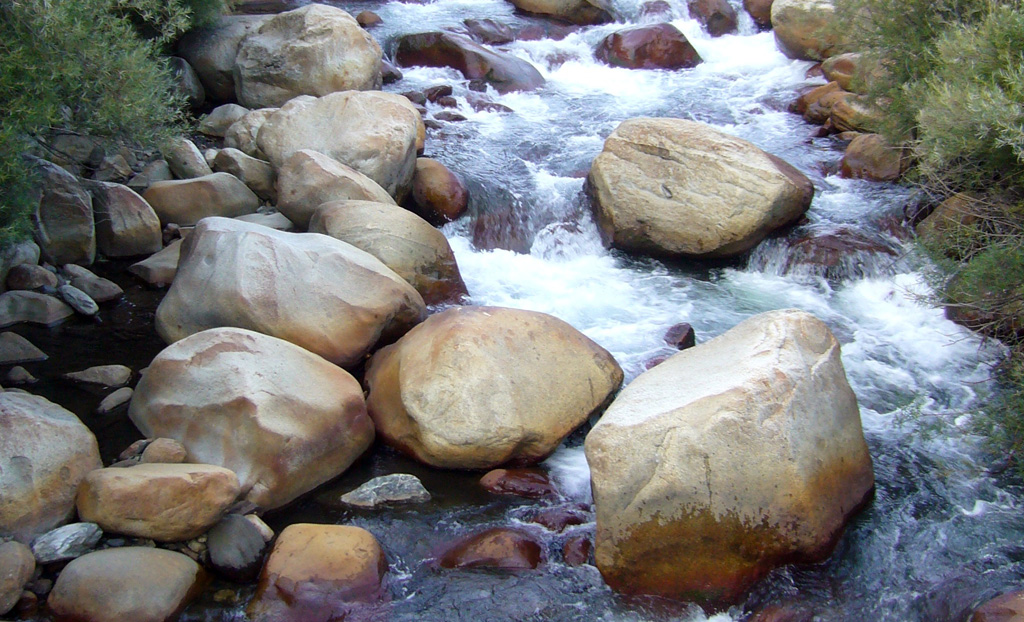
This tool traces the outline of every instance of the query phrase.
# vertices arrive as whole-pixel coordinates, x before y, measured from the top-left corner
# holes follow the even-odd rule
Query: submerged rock
[[[481,478],[480,483],[486,490],[495,494],[509,495],[535,499],[556,496],[557,491],[544,471],[528,469],[496,469],[487,473]]]
[[[598,46],[595,52],[596,58],[609,65],[634,69],[674,69],[691,68],[703,61],[682,32],[669,23],[648,26],[640,26],[624,29],[608,35]]]
[[[737,32],[738,18],[736,12],[727,0],[689,0],[687,4],[689,15],[700,22],[706,29],[711,36],[715,37]]]
[[[409,474],[392,474],[371,479],[354,490],[342,495],[340,499],[342,503],[363,508],[373,508],[383,505],[394,503],[422,503],[430,500],[431,496],[417,477]]]
[[[443,568],[493,568],[511,570],[524,570],[537,568],[545,559],[544,550],[540,543],[525,532],[510,528],[493,528],[466,537],[455,544],[441,556],[439,563]]]
[[[432,224],[439,225],[456,220],[466,212],[469,200],[468,191],[462,179],[443,164],[430,158],[417,158],[412,193],[417,213]]]

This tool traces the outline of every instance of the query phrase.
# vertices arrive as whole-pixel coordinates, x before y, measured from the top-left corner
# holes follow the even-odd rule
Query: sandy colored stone
[[[111,412],[129,402],[133,396],[134,390],[129,387],[123,387],[114,391],[102,399],[97,408],[97,414],[106,414]]]
[[[854,138],[847,147],[841,162],[841,173],[843,177],[874,180],[875,181],[892,181],[898,179],[903,170],[904,158],[901,150],[893,148],[880,134],[860,134]]]
[[[251,111],[234,123],[227,129],[224,140],[224,148],[235,148],[252,157],[265,160],[266,156],[259,148],[257,144],[258,133],[263,124],[278,108],[265,108]]]
[[[185,462],[187,458],[187,450],[181,443],[174,439],[164,438],[156,438],[146,446],[141,455],[141,463],[155,463],[176,464]]]
[[[202,153],[194,143],[185,137],[175,137],[167,140],[161,146],[161,154],[175,176],[179,179],[191,179],[211,175],[212,171]]]
[[[214,25],[192,30],[181,37],[176,46],[178,54],[186,59],[197,73],[209,99],[215,102],[227,102],[235,99],[235,92],[233,70],[241,41],[250,33],[258,29],[270,16],[264,15],[227,15],[221,17]]]
[[[201,119],[198,126],[199,131],[206,135],[223,138],[230,126],[250,112],[249,109],[234,103],[229,103],[216,107],[208,114]]]
[[[0,328],[21,322],[25,322],[47,326],[52,326],[65,320],[74,314],[74,310],[58,298],[31,291],[18,290],[5,292],[0,295]]]
[[[304,231],[309,227],[309,221],[318,207],[324,203],[349,199],[394,204],[394,200],[379,184],[357,171],[319,152],[308,150],[299,150],[290,156],[279,169],[278,186],[279,191],[278,210]]]
[[[260,207],[260,200],[239,178],[227,173],[214,173],[202,177],[153,183],[142,196],[153,208],[160,219],[162,225],[172,223],[182,226],[194,225],[203,218],[211,216],[233,217],[254,212]]]
[[[0,543],[0,615],[6,615],[17,603],[25,586],[31,579],[35,569],[36,561],[31,550],[23,543],[15,541]]]
[[[180,257],[180,253],[183,240],[177,238],[162,250],[146,259],[129,267],[129,271],[148,283],[154,285],[163,285],[170,284],[175,278]]]
[[[93,198],[93,207],[96,231],[96,239],[98,250],[107,257],[122,257],[153,254],[162,248],[161,228],[159,218],[151,206],[142,197],[129,187],[119,184],[98,182],[88,186]]]
[[[275,173],[272,166],[268,162],[254,158],[237,149],[226,148],[219,151],[212,162],[213,169],[218,172],[225,172],[233,175],[242,181],[260,198],[272,202],[276,201]]]
[[[47,354],[42,351],[25,338],[18,334],[11,331],[0,333],[0,364],[9,365],[22,363],[42,361],[48,358]]]
[[[529,13],[552,17],[578,25],[590,25],[610,22],[613,18],[609,12],[597,4],[582,0],[509,0],[516,8]]]
[[[790,58],[805,60],[822,60],[832,55],[841,43],[835,28],[835,8],[833,0],[774,0],[771,7],[771,22],[776,42],[781,51]]]
[[[116,388],[127,385],[130,380],[132,375],[132,371],[129,367],[122,365],[104,365],[91,367],[81,371],[67,373],[63,375],[64,378],[71,381],[97,385],[105,387]]]

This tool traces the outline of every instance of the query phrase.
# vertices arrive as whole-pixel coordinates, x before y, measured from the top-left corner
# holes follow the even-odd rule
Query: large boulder
[[[308,149],[322,153],[362,173],[380,185],[400,203],[411,188],[415,165],[417,135],[423,122],[418,111],[405,97],[391,93],[355,91],[344,91],[317,98],[306,96],[293,99],[267,118],[259,130],[257,145],[275,167],[281,167],[296,150]]]
[[[445,32],[430,32],[406,35],[399,39],[395,56],[396,62],[401,66],[451,67],[461,72],[467,79],[484,81],[491,85],[500,93],[531,90],[542,85],[545,81],[539,71],[530,63],[515,56],[485,47],[462,35]]]
[[[627,385],[586,438],[585,451],[591,471],[597,521],[596,562],[609,586],[624,593],[654,594],[720,606],[737,602],[750,585],[780,563],[821,561],[829,555],[850,516],[867,501],[874,487],[872,463],[863,435],[856,399],[846,380],[836,339],[821,321],[803,311],[785,310],[756,315],[716,339],[678,353]]]
[[[587,182],[602,234],[611,245],[624,250],[653,255],[700,257],[729,257],[751,249],[772,231],[799,219],[810,205],[814,188],[807,178],[787,163],[743,140],[700,123],[679,119],[638,118],[625,121],[606,140],[603,151],[594,161]]]
[[[204,87],[207,97],[215,102],[227,102],[235,99],[233,70],[241,41],[250,33],[258,29],[270,16],[258,15],[228,15],[220,18],[214,25],[190,31],[181,38],[177,45],[177,53],[186,59],[198,75]]]
[[[691,68],[703,61],[682,32],[669,23],[631,27],[610,34],[600,43],[595,51],[596,58],[609,65],[634,69],[672,69]]]
[[[743,6],[754,22],[757,27],[761,30],[766,30],[771,28],[771,8],[774,0],[743,0]]]
[[[156,311],[156,330],[169,344],[209,328],[228,326],[250,329],[287,340],[342,366],[355,366],[380,338],[395,339],[423,320],[426,314],[422,297],[405,281],[371,255],[339,240],[322,235],[289,233],[231,219],[211,218],[201,221],[183,245],[174,283]]]
[[[306,622],[314,620],[379,619],[375,616],[364,617],[359,614],[360,609],[380,600],[383,594],[382,581],[387,569],[387,562],[379,543],[371,533],[360,527],[298,523],[288,526],[280,534],[264,565],[254,597],[247,610],[248,617],[256,622]]]
[[[771,7],[771,23],[777,45],[786,56],[794,59],[820,61],[834,54],[841,43],[839,36],[840,29],[835,23],[835,8],[833,0],[774,0]]]
[[[122,257],[152,254],[162,249],[162,231],[159,218],[149,203],[127,186],[106,182],[97,182],[89,185],[93,201],[97,245],[101,253],[108,257]]]
[[[444,235],[416,214],[395,205],[365,201],[338,201],[321,205],[314,214],[309,224],[309,231],[325,234],[348,243],[373,255],[414,287],[428,305],[456,301],[468,293],[459,271],[453,251]]]
[[[58,621],[93,622],[164,622],[177,619],[178,614],[200,593],[205,582],[205,574],[197,563],[185,555],[164,549],[140,547],[126,547],[102,550],[87,554],[69,563],[59,575],[47,602]]]
[[[3,392],[0,396],[0,476],[0,534],[9,535],[24,541],[67,522],[73,514],[75,497],[80,482],[91,471],[102,467],[95,436],[74,414],[43,398],[25,393]]]
[[[151,205],[163,224],[173,223],[183,226],[195,225],[200,219],[210,216],[234,217],[255,212],[260,205],[260,200],[243,182],[233,175],[221,172],[191,179],[156,182],[145,191],[143,198]]]
[[[366,404],[381,436],[391,445],[429,465],[447,468],[485,469],[508,463],[527,464],[537,462],[553,452],[564,438],[604,404],[621,384],[623,372],[609,353],[565,322],[543,313],[493,307],[456,307],[432,316],[393,345],[379,351],[369,362],[364,381],[369,391]]]
[[[593,25],[611,22],[614,17],[603,7],[601,2],[593,2],[589,0],[509,0],[516,8],[522,11],[556,19],[578,25]]]
[[[130,272],[150,284],[160,286],[170,284],[174,279],[179,261],[182,240],[178,239],[173,241],[166,247],[148,258],[129,267]]]
[[[304,149],[293,153],[278,170],[278,210],[301,229],[307,229],[312,215],[320,205],[327,202],[343,200],[362,200],[395,205],[394,199],[377,183],[368,177],[328,156],[318,152]]]
[[[217,523],[230,505],[235,502],[240,490],[238,477],[231,470],[207,464],[147,464],[126,468],[106,468],[93,471],[86,476],[78,492],[76,503],[80,519],[98,524],[104,531],[167,542],[182,541],[197,537]]]
[[[191,461],[221,466],[237,473],[245,499],[266,509],[279,507],[343,472],[373,442],[374,432],[359,385],[346,371],[303,349],[276,338],[236,328],[217,328],[193,335],[166,348],[153,361],[138,385],[128,415],[145,436],[177,439],[185,448]]]
[[[59,265],[68,263],[91,264],[95,259],[96,241],[91,196],[74,176],[55,164],[42,160],[34,160],[41,184],[38,190],[38,203],[32,218],[35,230],[35,236],[43,255],[49,262]]]
[[[346,11],[322,4],[310,4],[303,7],[275,15],[266,21],[240,43],[233,71],[236,93],[240,103],[250,108],[279,106],[299,95],[321,96],[338,91],[380,89],[382,48]]]

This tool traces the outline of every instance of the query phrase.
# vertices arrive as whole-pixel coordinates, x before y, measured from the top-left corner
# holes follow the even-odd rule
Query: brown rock
[[[483,47],[465,36],[442,32],[429,32],[402,36],[399,40],[394,60],[402,66],[450,67],[459,71],[469,80],[484,80],[500,93],[532,90],[544,84],[544,78],[531,63],[514,56]]]
[[[590,563],[590,560],[593,548],[593,544],[590,538],[586,536],[575,536],[568,539],[563,546],[563,558],[566,564],[570,566],[578,566]]]
[[[323,203],[347,200],[369,201],[394,205],[394,200],[381,186],[365,175],[323,154],[309,150],[299,150],[289,157],[279,169],[277,187],[279,191],[278,209],[301,230],[308,230],[310,219]]]
[[[770,605],[757,611],[754,615],[749,618],[748,622],[812,622],[814,617],[812,612],[806,609],[797,606],[789,605]]]
[[[268,201],[275,202],[277,198],[275,183],[275,174],[273,168],[268,162],[254,158],[237,149],[231,148],[226,148],[219,151],[214,159],[212,166],[215,171],[228,173],[238,178],[260,198]]]
[[[250,112],[250,110],[237,104],[230,103],[216,107],[207,115],[201,119],[198,127],[199,131],[206,135],[223,138],[226,134],[227,130],[236,122]]]
[[[774,0],[743,0],[743,6],[760,30],[766,30],[771,28],[771,7]]]
[[[839,98],[832,104],[829,117],[829,121],[836,132],[853,131],[867,133],[875,131],[881,125],[881,112],[869,105],[865,97],[852,94],[845,97]]]
[[[92,198],[75,177],[57,165],[41,160],[35,160],[36,169],[40,176],[41,185],[37,207],[32,217],[36,237],[44,257],[53,264],[77,263],[88,265],[94,261],[96,248],[95,231],[92,208]]]
[[[904,168],[905,159],[899,149],[895,149],[881,136],[877,134],[860,134],[851,141],[844,154],[841,164],[841,176],[849,178],[858,178],[879,181],[892,181],[899,178]]]
[[[665,335],[665,341],[669,344],[681,350],[696,346],[695,337],[695,332],[692,326],[688,323],[684,322],[673,326],[669,328]]]
[[[777,45],[788,57],[803,60],[822,60],[833,54],[835,49],[841,45],[838,35],[839,29],[834,27],[834,4],[832,0],[774,0],[771,7],[771,21]]]
[[[703,24],[710,35],[715,37],[736,32],[738,21],[737,14],[727,0],[688,0],[688,8],[690,16]]]
[[[974,610],[968,622],[1024,622],[1024,592],[1014,591],[997,597],[984,603]]]
[[[0,328],[21,322],[25,322],[47,326],[53,326],[65,320],[74,314],[74,310],[62,301],[54,297],[31,291],[19,290],[3,292],[0,296]]]
[[[681,32],[670,24],[664,23],[651,26],[641,26],[624,29],[608,35],[598,46],[594,55],[604,63],[614,66],[638,69],[677,69],[694,67],[701,62],[700,56]]]
[[[492,45],[500,45],[509,43],[515,40],[515,35],[510,26],[497,20],[484,18],[486,19],[467,19],[462,22],[474,38],[482,43]]]
[[[508,0],[518,9],[525,12],[553,18],[576,25],[593,25],[611,22],[614,18],[607,10],[587,0]]]
[[[0,615],[5,615],[17,604],[23,590],[32,577],[36,567],[35,558],[32,552],[26,545],[16,541],[0,543]]]
[[[931,214],[918,223],[915,230],[919,238],[926,242],[938,242],[942,236],[956,233],[966,227],[970,227],[976,224],[980,218],[977,200],[965,194],[959,193],[949,197],[933,210]]]
[[[161,226],[159,218],[151,206],[131,188],[118,184],[98,182],[89,185],[93,200],[97,247],[102,254],[108,257],[126,257],[153,254],[162,248]]]
[[[164,438],[158,438],[147,444],[141,455],[141,463],[146,464],[177,464],[185,462],[187,458],[187,450],[181,443],[174,439]]]
[[[841,92],[842,90],[836,82],[830,82],[826,84],[811,88],[801,93],[790,107],[790,111],[806,117],[807,111],[824,96],[836,92]],[[822,124],[829,114],[826,113],[821,121],[816,121]]]
[[[545,472],[535,469],[496,469],[489,472],[481,478],[480,483],[489,492],[496,494],[517,496],[525,498],[536,499],[558,495],[557,491]]]
[[[213,172],[196,145],[185,137],[176,137],[168,140],[161,145],[161,152],[172,172],[178,179],[191,179],[209,175]]]
[[[544,560],[543,546],[525,532],[509,528],[493,528],[469,536],[456,543],[441,556],[439,563],[444,568],[478,568],[483,567],[513,570],[522,569],[536,569]]]
[[[428,158],[417,158],[412,194],[419,215],[433,224],[441,224],[455,220],[464,214],[468,206],[468,191],[462,179],[438,161]]]
[[[570,526],[585,524],[588,520],[587,513],[578,507],[564,506],[559,507],[548,508],[539,512],[530,519],[530,522],[539,524],[552,531],[561,532]]]
[[[359,25],[364,28],[371,28],[384,22],[379,15],[371,11],[361,11],[355,18]]]
[[[52,272],[41,266],[34,264],[20,264],[11,268],[7,276],[7,290],[37,290],[44,287],[56,288],[59,283],[57,276]]]
[[[194,225],[203,218],[211,216],[233,217],[255,212],[260,206],[259,198],[239,179],[227,173],[214,173],[209,175],[192,179],[158,182],[151,185],[142,196],[153,208],[159,217],[161,224],[175,223],[180,226]]]

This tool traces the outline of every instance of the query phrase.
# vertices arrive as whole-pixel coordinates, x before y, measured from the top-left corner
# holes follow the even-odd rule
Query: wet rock
[[[268,557],[260,577],[255,595],[246,612],[255,622],[325,620],[361,618],[357,613],[362,605],[374,603],[382,597],[382,581],[387,569],[387,562],[378,542],[371,533],[358,527],[333,525],[293,524],[282,531]]]
[[[428,305],[459,300],[468,293],[459,271],[453,251],[444,235],[416,214],[395,205],[364,201],[335,201],[319,206],[309,224],[309,232],[326,234],[371,254],[414,287]]]
[[[743,6],[759,29],[763,31],[771,28],[771,8],[774,0],[743,0]]]
[[[696,346],[695,337],[695,332],[692,326],[688,323],[683,322],[670,327],[666,333],[664,338],[666,343],[682,350]]]
[[[494,568],[510,570],[536,569],[544,560],[544,553],[541,544],[525,532],[509,528],[493,528],[469,536],[459,541],[442,555],[439,562],[443,568]]]
[[[35,236],[44,257],[53,264],[78,263],[88,265],[94,261],[96,248],[95,231],[92,208],[92,198],[75,177],[57,165],[36,158],[33,163],[40,178],[39,200],[32,218],[35,229]]]
[[[12,267],[8,273],[6,282],[8,290],[38,290],[45,287],[54,288],[58,286],[59,282],[56,275],[51,271],[41,266],[33,264],[21,264]]]
[[[384,85],[392,84],[401,81],[404,77],[403,73],[394,65],[386,59],[382,59],[381,66],[382,81]]]
[[[882,122],[882,113],[870,105],[866,97],[852,94],[836,99],[830,109],[829,121],[833,130],[837,132],[845,132],[852,131],[864,133],[874,132],[879,128]]]
[[[275,172],[268,162],[254,158],[237,149],[226,148],[219,151],[213,162],[212,168],[218,172],[225,172],[233,175],[238,178],[258,196],[262,199],[272,202],[276,202]]]
[[[473,38],[482,43],[490,45],[499,45],[510,43],[515,40],[515,35],[510,26],[493,19],[486,18],[482,19],[464,19],[463,23]]]
[[[784,273],[795,273],[812,274],[833,280],[860,278],[871,275],[872,260],[881,259],[889,263],[897,256],[897,252],[878,239],[873,239],[855,230],[841,228],[836,230],[812,233],[789,242],[789,250],[784,267]]]
[[[338,91],[379,89],[381,85],[380,65],[382,54],[380,46],[346,11],[322,4],[310,4],[303,7],[273,16],[240,43],[233,71],[238,102],[250,108],[280,106],[300,95],[322,96]]]
[[[182,242],[181,238],[172,242],[161,251],[140,262],[134,264],[129,267],[129,271],[148,283],[154,285],[165,285],[171,283],[175,278],[180,256]]]
[[[78,492],[76,503],[79,515],[84,520],[98,524],[104,531],[165,542],[182,541],[197,537],[216,524],[227,509],[237,498],[240,488],[237,476],[228,469],[206,464],[142,464],[129,468],[106,468],[93,471],[85,477]]]
[[[8,291],[0,295],[0,328],[21,322],[25,322],[47,326],[52,326],[61,322],[74,314],[74,310],[69,306],[57,298],[43,294],[27,291]]]
[[[841,164],[841,176],[848,178],[867,179],[877,181],[892,181],[898,179],[904,168],[905,159],[900,150],[892,147],[880,134],[860,134],[853,139],[846,149]]]
[[[467,101],[472,108],[478,112],[482,111],[503,113],[510,112],[514,112],[514,110],[506,105],[494,102],[485,96],[474,93],[467,94]]]
[[[814,617],[812,612],[799,606],[787,605],[770,605],[759,610],[750,617],[748,622],[812,622]]]
[[[378,351],[370,360],[364,380],[369,390],[367,406],[383,440],[429,465],[447,468],[492,468],[506,463],[531,464],[549,455],[569,433],[588,418],[620,385],[623,373],[609,353],[564,322],[546,314],[494,307],[456,307],[432,316],[394,344]]]
[[[286,233],[230,219],[210,218],[203,220],[187,240],[175,281],[155,313],[157,332],[169,343],[209,328],[226,325],[252,329],[283,338],[343,366],[355,365],[380,340],[402,335],[427,315],[422,298],[409,284],[374,257],[346,243],[325,236]]]
[[[193,142],[183,137],[174,137],[164,142],[161,146],[161,153],[175,177],[181,180],[202,177],[213,173],[203,155]]]
[[[177,439],[186,449],[191,460],[222,465],[238,474],[245,499],[265,509],[277,508],[342,473],[373,442],[374,430],[366,411],[360,386],[348,373],[313,354],[279,339],[235,328],[218,328],[199,333],[172,345],[157,356],[138,385],[128,415],[145,436]]]
[[[140,457],[140,462],[144,464],[150,463],[165,464],[176,464],[185,462],[187,458],[187,450],[181,443],[174,439],[164,438],[157,438],[145,446]]]
[[[830,82],[800,95],[795,101],[791,109],[795,113],[800,114],[810,123],[823,124],[830,119],[832,106],[840,99],[845,97],[849,94],[842,90],[836,82]]]
[[[585,536],[575,536],[568,539],[564,544],[562,550],[564,560],[567,565],[572,566],[578,566],[590,563],[591,556],[593,548],[593,544],[590,538]]]
[[[833,0],[774,0],[771,7],[771,21],[777,46],[788,57],[801,60],[822,60],[832,55],[834,51],[841,43],[838,36],[839,29],[833,24],[835,10]]]
[[[607,23],[613,21],[613,17],[608,11],[597,4],[584,0],[509,0],[518,9],[525,12],[556,19],[576,25],[594,25]]]
[[[529,521],[540,525],[554,532],[561,532],[570,526],[585,524],[588,520],[587,513],[578,507],[565,506],[543,509],[532,517]]]
[[[103,534],[102,530],[97,524],[90,522],[78,522],[57,528],[37,537],[32,541],[31,548],[37,562],[41,564],[47,564],[75,559],[86,554],[95,548]]]
[[[219,106],[213,109],[209,114],[202,118],[198,126],[198,130],[205,135],[223,138],[231,126],[251,111],[249,109],[237,104],[230,103]]]
[[[426,220],[436,225],[450,222],[457,219],[464,214],[468,206],[468,191],[462,179],[439,161],[428,158],[417,158],[412,193],[417,213]]]
[[[135,176],[127,183],[128,187],[139,193],[144,192],[149,186],[158,181],[168,181],[174,178],[165,160],[160,159],[152,162],[146,165],[139,174]]]
[[[17,603],[25,586],[31,579],[35,570],[36,562],[31,551],[26,545],[16,541],[0,542],[0,615],[4,615],[13,609]]]
[[[433,115],[433,117],[436,121],[445,122],[462,122],[467,120],[467,117],[458,113],[451,111],[440,111]]]
[[[364,28],[371,28],[384,22],[379,15],[371,11],[361,11],[355,18],[357,23]]]
[[[640,119],[625,120],[606,140],[603,152],[594,160],[587,183],[603,238],[616,248],[643,254],[683,257],[729,257],[748,251],[774,230],[797,221],[809,207],[814,189],[809,179],[787,163],[745,141],[723,133],[704,124],[678,119]]]
[[[0,532],[26,541],[35,536],[67,522],[74,510],[74,499],[79,483],[87,473],[102,466],[95,438],[90,430],[72,413],[43,398],[25,393],[9,391],[0,393],[0,439]]]
[[[113,392],[104,398],[97,407],[97,414],[106,414],[111,412],[129,402],[132,398],[134,390],[128,387],[123,387]]]
[[[34,384],[39,380],[23,367],[19,366],[15,366],[9,370],[5,378],[5,384],[10,385],[19,385]]]
[[[687,4],[689,13],[691,17],[698,20],[712,37],[716,37],[737,32],[738,16],[727,0],[689,0]]]
[[[474,247],[480,250],[504,249],[523,254],[529,254],[532,245],[533,239],[527,219],[521,210],[511,207],[478,214],[473,225],[472,238]]]
[[[348,200],[370,201],[394,205],[394,199],[376,182],[355,170],[323,154],[308,150],[299,150],[286,160],[279,170],[277,187],[279,191],[278,209],[302,230],[308,229],[310,219],[320,205],[329,202]]]
[[[151,254],[158,251],[162,248],[161,228],[159,218],[151,206],[131,188],[118,184],[97,182],[88,186],[93,198],[97,248],[106,257],[126,257]]]
[[[450,67],[459,71],[469,80],[480,79],[491,85],[500,93],[532,90],[544,84],[544,77],[530,63],[512,55],[486,48],[464,36],[446,32],[432,32],[406,35],[399,39],[394,59],[402,66]]]
[[[82,315],[89,316],[95,315],[99,310],[98,304],[89,296],[77,288],[71,285],[62,285],[57,290],[61,298],[76,312]]]
[[[220,574],[236,582],[248,582],[255,579],[260,570],[267,544],[259,530],[254,524],[239,514],[228,514],[207,533],[207,543],[210,565]]]
[[[971,615],[968,622],[1019,622],[1024,619],[1024,592],[1017,591],[1001,595],[980,605]]]
[[[496,469],[489,472],[482,477],[479,483],[488,491],[495,494],[510,495],[533,499],[538,499],[557,495],[557,491],[545,472],[533,469]]]
[[[5,365],[42,361],[48,358],[46,354],[25,338],[18,334],[11,331],[0,333],[0,364]]]
[[[400,202],[411,189],[418,139],[423,126],[420,114],[407,99],[397,94],[378,92],[345,91],[318,98],[304,97],[293,99],[267,118],[258,134],[257,143],[274,167],[280,167],[297,151],[307,149],[319,152],[349,166],[373,180]]]
[[[49,606],[59,620],[72,620],[83,622],[163,622],[173,619],[201,590],[204,574],[198,564],[182,554],[162,549],[139,547],[122,547],[93,552],[73,561],[61,572],[48,599]]]
[[[429,501],[431,497],[418,478],[409,474],[393,474],[374,478],[366,482],[356,489],[341,496],[341,502],[353,506],[363,508],[375,508],[383,505],[395,503],[420,503]]]
[[[130,380],[132,375],[132,371],[129,367],[121,365],[104,365],[102,366],[96,366],[77,372],[66,373],[62,377],[70,381],[97,385],[112,388],[118,388],[127,385]]]
[[[640,376],[619,395],[585,439],[585,452],[590,466],[597,518],[596,563],[607,583],[618,592],[671,596],[685,593],[698,602],[718,606],[736,602],[751,584],[781,563],[822,561],[830,554],[847,520],[870,498],[874,483],[871,460],[864,438],[855,397],[846,380],[836,339],[821,321],[802,311],[784,310],[757,315],[715,339],[682,352]],[[688,563],[675,563],[683,555]]]
[[[240,42],[249,33],[258,29],[269,16],[241,15],[222,16],[214,25],[193,30],[185,34],[177,44],[177,52],[189,62],[200,78],[208,98],[215,102],[227,102],[235,99],[235,90],[232,72]]]
[[[264,108],[250,112],[230,126],[225,134],[224,143],[224,148],[235,148],[252,157],[263,160],[267,159],[266,155],[261,151],[257,143],[258,133],[263,124],[273,113],[277,112],[279,108]]]
[[[212,216],[233,217],[256,212],[260,205],[259,199],[244,183],[234,176],[227,173],[212,173],[212,174],[192,179],[158,182],[148,188],[142,197],[153,207],[159,217],[161,224],[173,223],[183,226],[195,225],[202,218]]]

